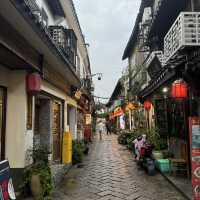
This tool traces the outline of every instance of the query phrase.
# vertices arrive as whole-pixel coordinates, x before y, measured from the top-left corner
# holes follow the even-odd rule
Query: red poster
[[[190,135],[191,153],[192,171],[192,178],[193,194],[194,200],[200,200],[200,118],[196,117],[192,117],[190,118],[189,119]]]

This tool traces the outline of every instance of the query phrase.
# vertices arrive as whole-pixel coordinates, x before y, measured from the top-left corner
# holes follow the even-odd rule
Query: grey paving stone
[[[125,200],[185,200],[162,176],[158,174],[158,175],[151,177],[141,170],[139,171],[136,165],[133,161],[132,155],[125,148],[121,146],[117,143],[117,137],[113,135],[114,136],[105,136],[103,141],[99,142],[98,140],[95,142],[93,144],[89,154],[84,163],[84,168],[79,171],[70,170],[70,171],[65,178],[63,185],[60,186],[54,194],[53,200]],[[74,179],[75,185],[72,187],[66,183],[71,179]]]

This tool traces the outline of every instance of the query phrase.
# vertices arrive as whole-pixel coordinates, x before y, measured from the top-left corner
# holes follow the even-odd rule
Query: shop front
[[[151,85],[150,85],[140,93],[140,97],[143,103],[148,100],[152,103],[153,113],[153,117],[149,112],[148,123],[153,126],[153,122],[155,125],[155,127],[159,132],[160,137],[159,142],[159,150],[162,154],[162,158],[157,160],[159,168],[166,178],[187,195],[185,196],[192,197],[191,180],[191,150],[190,143],[189,122],[189,118],[194,114],[191,110],[193,100],[194,99],[190,97],[191,89],[189,89],[189,83],[183,80],[183,76],[181,79],[180,73],[169,74],[172,72],[165,72],[152,81]],[[161,162],[165,162],[168,168],[163,171],[161,167]]]
[[[37,148],[37,146],[41,146],[46,147],[49,149],[50,155],[50,159],[52,163],[61,163],[62,159],[62,139],[64,131],[63,118],[64,114],[64,107],[63,100],[52,96],[52,95],[45,93],[41,92],[40,94],[35,97],[35,108],[34,129],[34,147]]]

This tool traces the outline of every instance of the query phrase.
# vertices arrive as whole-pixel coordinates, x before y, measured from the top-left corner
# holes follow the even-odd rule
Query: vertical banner
[[[9,163],[6,159],[5,161],[0,162],[0,199],[3,200],[14,200],[16,199],[14,190],[12,182],[12,179],[10,173],[10,168]]]
[[[196,200],[200,200],[200,118],[198,117],[190,117],[189,120],[190,135],[191,153],[192,171],[192,181],[193,195],[193,199]]]
[[[125,115],[124,114],[120,116],[120,129],[124,130],[125,128]]]

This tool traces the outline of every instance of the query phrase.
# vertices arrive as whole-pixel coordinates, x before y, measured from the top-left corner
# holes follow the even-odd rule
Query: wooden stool
[[[172,174],[176,176],[177,176],[178,172],[180,173],[184,172],[187,176],[189,179],[190,174],[189,170],[188,153],[187,144],[183,144],[185,143],[181,144],[181,158],[179,159],[170,159],[171,171]]]
[[[177,176],[178,173],[182,173],[183,172],[187,174],[187,164],[186,160],[182,159],[170,159],[171,173],[175,176]]]

